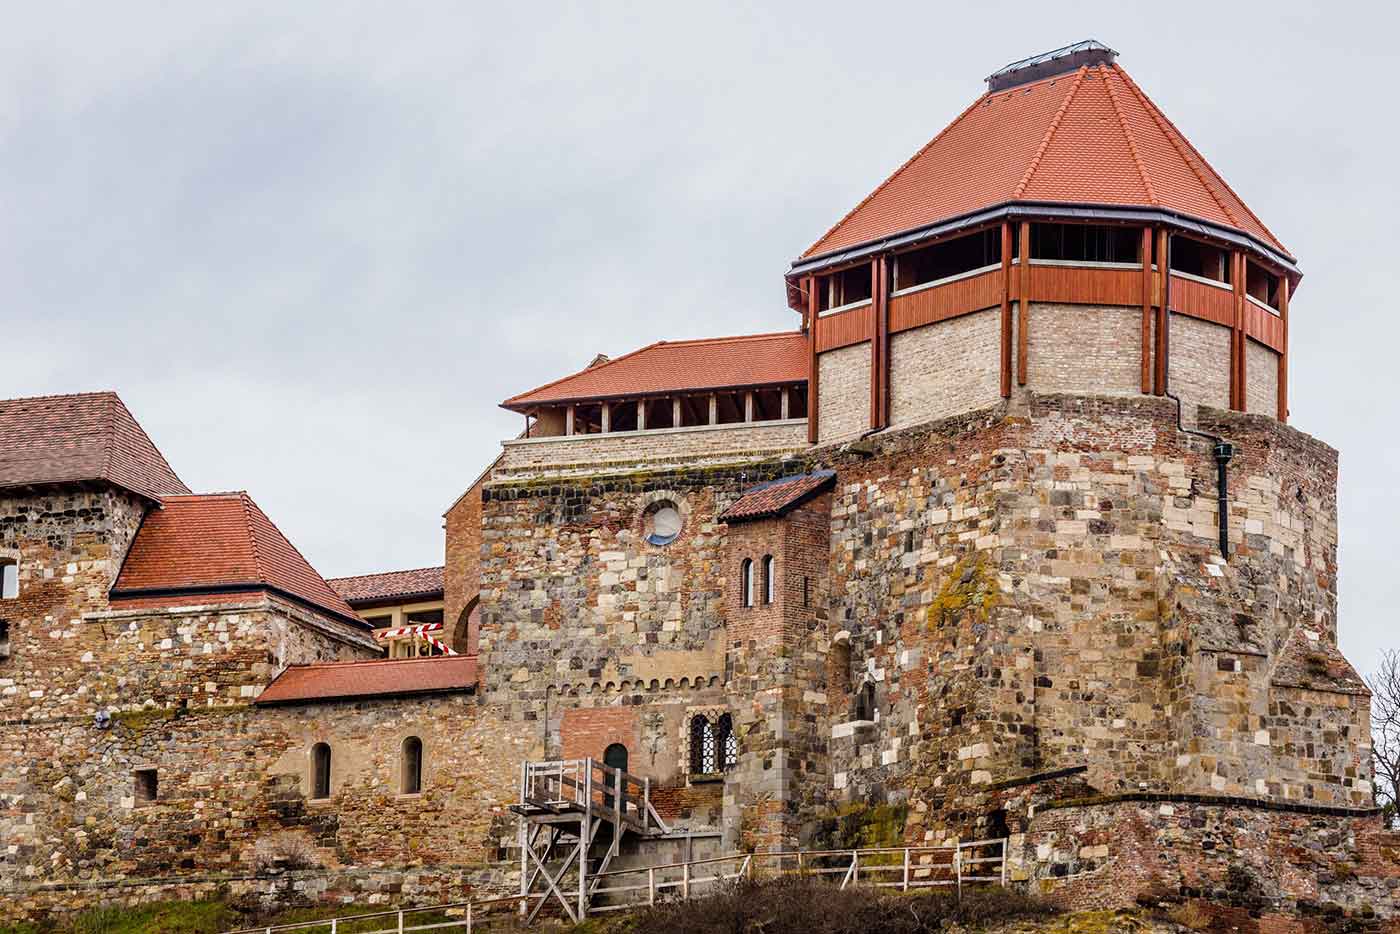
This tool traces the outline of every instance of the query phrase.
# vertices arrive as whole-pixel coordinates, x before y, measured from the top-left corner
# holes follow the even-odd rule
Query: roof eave
[[[542,399],[525,402],[506,401],[500,404],[501,408],[521,414],[529,414],[530,410],[543,406],[553,406],[606,401],[613,402],[690,393],[706,393],[799,385],[807,384],[807,379],[803,377],[784,380],[654,390],[650,391],[578,396]]]
[[[252,702],[255,706],[267,707],[340,702],[367,699],[386,699],[462,693],[476,693],[477,682],[469,685],[435,688],[398,690],[391,692],[367,692],[329,695],[305,698],[275,698],[263,701],[261,695]],[[264,692],[273,686],[270,683]]]
[[[357,616],[342,613],[279,587],[261,582],[226,582],[226,583],[173,587],[121,588],[113,587],[108,594],[110,600],[176,597],[187,596],[205,596],[261,592],[270,594],[352,625],[366,632],[371,632],[373,628],[368,622]]]

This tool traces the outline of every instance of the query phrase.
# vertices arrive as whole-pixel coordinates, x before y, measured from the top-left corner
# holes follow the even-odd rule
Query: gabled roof
[[[596,363],[581,371],[504,401],[503,407],[520,411],[537,405],[675,392],[711,390],[806,382],[808,345],[802,331],[671,342],[661,341],[615,359]]]
[[[415,597],[441,596],[444,588],[444,566],[327,579],[327,584],[352,605]]]
[[[0,487],[104,481],[154,500],[169,495],[190,493],[114,391],[82,394],[43,396],[0,401]]]
[[[110,594],[115,607],[124,598],[189,595],[255,591],[272,591],[367,628],[348,604],[324,580],[245,492],[166,496],[162,508],[149,511],[136,536]]]
[[[802,254],[804,259],[844,250],[1012,202],[1158,208],[1242,232],[1288,256],[1284,247],[1117,63],[1093,65],[983,95]]]
[[[727,510],[719,517],[721,521],[731,524],[780,517],[784,515],[834,485],[836,474],[830,470],[821,470],[814,473],[781,478],[758,485],[748,490]]]
[[[474,688],[478,680],[477,656],[457,655],[415,659],[395,659],[292,665],[279,674],[253,703],[267,705],[394,695],[405,695],[464,691]]]

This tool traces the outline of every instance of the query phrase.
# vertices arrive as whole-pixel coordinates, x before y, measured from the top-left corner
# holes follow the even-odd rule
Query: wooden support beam
[[[641,431],[646,429],[646,399],[639,399],[636,404],[637,408],[637,425],[636,430]]]
[[[1230,407],[1237,412],[1245,410],[1244,375],[1243,369],[1244,346],[1245,284],[1245,268],[1244,253],[1235,250],[1232,257],[1234,268],[1233,282],[1235,303],[1231,341],[1231,362]]]
[[[611,409],[611,404],[608,402],[603,402],[601,406],[601,429],[602,433],[609,433],[611,429],[610,421]]]
[[[682,411],[681,398],[678,396],[672,398],[672,427],[679,427],[682,422]]]
[[[566,436],[571,436],[575,434],[576,406],[571,404],[566,408],[566,419],[565,432]]]
[[[708,424],[713,425],[718,424],[718,395],[715,393],[710,393],[708,403]]]
[[[1022,386],[1026,385],[1028,364],[1028,342],[1030,318],[1030,223],[1022,220],[1019,233],[1020,241],[1019,255],[1020,273],[1020,284],[1018,302],[1017,369],[1017,383]]]
[[[1143,269],[1141,327],[1141,393],[1146,394],[1153,392],[1152,377],[1152,316],[1154,276],[1152,267],[1153,227],[1143,227],[1141,254]]]
[[[888,353],[889,322],[888,311],[888,258],[882,254],[871,263],[872,283],[871,287],[872,309],[870,338],[871,344],[870,383],[871,394],[869,427],[874,431],[885,427],[887,421],[889,372]]]
[[[808,368],[808,441],[812,444],[818,443],[819,437],[819,362],[817,350],[818,306],[815,276],[805,278],[808,299],[807,328],[809,357]]]
[[[1009,398],[1011,394],[1012,368],[1012,318],[1010,301],[1011,279],[1012,228],[1010,222],[1002,222],[1001,227],[1001,262],[1002,272],[1001,281],[1000,387],[1002,398]]]
[[[790,388],[785,387],[781,390],[780,413],[780,420],[788,420],[790,417]]]
[[[1279,296],[1279,309],[1282,322],[1282,344],[1278,354],[1277,393],[1277,418],[1283,422],[1287,422],[1289,413],[1287,388],[1288,376],[1287,362],[1288,358],[1289,304],[1290,282],[1286,274],[1280,277]]]
[[[744,392],[744,421],[747,423],[754,421],[755,409],[755,393],[751,390]]]
[[[1164,228],[1159,228],[1157,232],[1157,302],[1158,306],[1154,356],[1154,391],[1156,395],[1162,395],[1167,391],[1168,369],[1170,363],[1168,356],[1168,348],[1170,321],[1169,294],[1169,242],[1170,232]]]

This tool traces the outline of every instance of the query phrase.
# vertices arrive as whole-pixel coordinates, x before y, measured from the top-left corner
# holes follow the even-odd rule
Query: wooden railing
[[[964,884],[983,883],[1005,885],[1008,877],[1007,840],[1003,838],[940,846],[814,851],[787,851],[731,855],[655,866],[597,872],[590,913],[629,909],[652,904],[674,894],[685,900],[709,886],[745,879],[767,879],[790,874],[838,880],[841,890],[853,884],[896,889],[906,892],[923,888],[952,887],[960,894]],[[622,898],[610,904],[596,903],[611,896]],[[632,880],[609,885],[609,880]]]
[[[1008,884],[1008,839],[993,839],[939,846],[812,851],[789,851],[741,854],[596,873],[599,884],[586,913],[634,909],[671,898],[690,899],[724,883],[796,875],[830,879],[843,889],[856,884],[904,891],[943,887],[952,888],[960,895],[965,884]],[[323,920],[238,929],[223,934],[394,934],[453,929],[471,932],[507,907],[547,898],[547,893],[539,893],[350,915]],[[623,880],[630,877],[638,881],[607,885],[607,880]],[[609,896],[621,897],[609,904],[595,903]],[[444,921],[425,916],[459,915]]]
[[[644,833],[669,832],[669,828],[656,810],[650,799],[650,779],[639,777],[589,758],[521,763],[520,805],[546,809],[583,811],[621,825],[625,824]]]

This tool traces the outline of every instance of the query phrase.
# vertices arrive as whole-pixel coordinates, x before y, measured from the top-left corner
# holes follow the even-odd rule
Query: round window
[[[682,519],[678,509],[673,503],[663,502],[653,508],[649,513],[646,520],[646,540],[653,545],[668,545],[679,537],[682,526]]]

